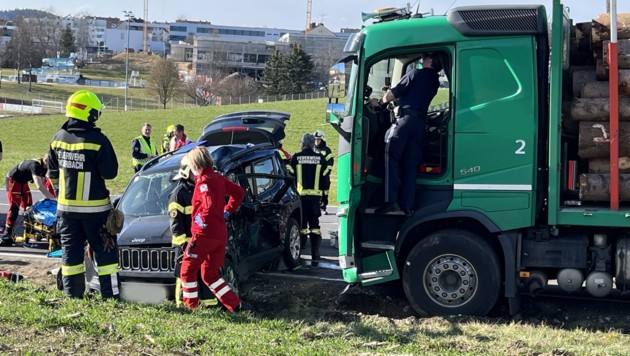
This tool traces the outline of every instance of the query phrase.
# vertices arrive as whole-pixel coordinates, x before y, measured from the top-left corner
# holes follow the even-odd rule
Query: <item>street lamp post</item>
[[[129,83],[128,78],[128,72],[129,54],[130,38],[129,40],[130,32],[130,21],[133,17],[133,13],[130,11],[123,11],[124,15],[127,19],[127,44],[126,48],[125,73],[125,80],[124,107],[124,111],[128,111],[128,107],[127,103],[128,99],[128,87]]]

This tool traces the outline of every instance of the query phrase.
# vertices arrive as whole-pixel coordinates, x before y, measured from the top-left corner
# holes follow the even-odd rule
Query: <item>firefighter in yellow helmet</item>
[[[167,127],[166,131],[163,136],[162,139],[160,150],[160,154],[164,153],[169,151],[170,142],[172,138],[175,134],[175,125],[172,124]]]
[[[108,234],[105,229],[105,223],[112,207],[105,180],[116,178],[118,171],[118,161],[111,142],[95,125],[104,107],[100,99],[92,91],[80,90],[71,95],[67,101],[66,112],[68,119],[54,136],[50,145],[49,152],[48,172],[58,197],[57,214],[57,231],[60,235],[62,248],[62,277],[65,296],[79,298],[83,296],[85,289],[84,262],[84,249],[87,241],[94,253],[99,276],[101,293],[104,298],[119,298],[118,267],[118,258],[116,242],[116,236]]]

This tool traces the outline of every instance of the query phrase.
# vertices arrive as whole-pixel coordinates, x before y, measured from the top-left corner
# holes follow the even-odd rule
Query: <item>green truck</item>
[[[619,202],[619,184],[616,158],[611,156],[612,172],[597,175],[606,180],[606,198],[590,198],[581,181],[589,174],[588,163],[578,155],[578,136],[571,131],[570,115],[561,108],[572,98],[568,73],[571,20],[560,0],[554,0],[550,20],[543,5],[495,6],[471,6],[451,9],[445,16],[423,16],[404,9],[383,9],[363,16],[377,20],[350,38],[344,50],[347,56],[330,69],[329,98],[325,119],[339,132],[338,175],[339,260],[345,282],[365,286],[399,280],[412,307],[421,315],[487,314],[501,298],[507,298],[512,314],[518,310],[522,291],[536,294],[551,289],[577,296],[605,297],[630,288],[630,264],[625,262],[630,250],[630,203]],[[369,99],[380,98],[409,69],[421,66],[421,54],[429,52],[438,57],[444,68],[441,85],[427,116],[427,138],[422,160],[418,167],[413,215],[376,213],[374,208],[382,204],[384,196],[384,134],[391,123],[389,113],[369,105]],[[619,122],[612,111],[608,133],[608,115],[600,128],[606,145],[596,147],[617,153],[615,125]],[[609,100],[619,95],[612,91]]]

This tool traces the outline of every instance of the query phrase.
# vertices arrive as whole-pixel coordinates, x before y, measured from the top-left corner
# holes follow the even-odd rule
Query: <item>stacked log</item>
[[[610,109],[609,94],[608,43],[610,39],[610,14],[601,14],[588,23],[576,24],[572,32],[574,36],[572,40],[573,48],[570,56],[573,67],[571,78],[573,82],[573,98],[570,105],[570,112],[564,114],[578,124],[578,155],[582,161],[588,161],[588,170],[582,169],[579,178],[579,193],[581,201],[609,201],[610,165],[609,156],[610,152],[609,121]],[[630,13],[619,13],[617,20],[619,83],[619,137],[620,201],[630,201]]]

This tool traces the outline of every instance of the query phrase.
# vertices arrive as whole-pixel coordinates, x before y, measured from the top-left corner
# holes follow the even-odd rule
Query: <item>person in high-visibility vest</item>
[[[87,241],[94,257],[103,298],[119,298],[118,255],[116,235],[109,232],[105,226],[112,208],[109,191],[104,181],[116,178],[118,171],[118,162],[116,154],[110,141],[95,124],[101,115],[104,105],[95,93],[85,90],[80,90],[69,97],[66,108],[66,115],[68,119],[52,139],[49,149],[48,174],[57,194],[57,227],[62,247],[62,265],[61,270],[64,293],[67,297],[76,298],[83,297],[86,287],[84,258]]]
[[[132,143],[132,164],[134,171],[134,173],[139,171],[142,167],[145,164],[152,158],[158,155],[157,147],[154,141],[150,136],[153,127],[148,123],[143,124],[141,132],[142,134],[134,139]]]
[[[169,148],[171,139],[175,134],[175,126],[176,125],[172,124],[167,127],[167,128],[165,133],[162,138],[161,146],[159,151],[161,155],[162,154],[169,151]]]

